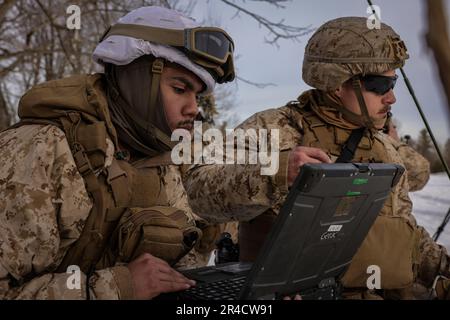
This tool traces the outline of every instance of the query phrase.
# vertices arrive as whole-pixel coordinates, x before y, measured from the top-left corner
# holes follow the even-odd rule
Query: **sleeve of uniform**
[[[434,241],[423,227],[418,226],[419,243],[420,259],[418,265],[418,277],[421,282],[428,287],[430,287],[437,276],[440,275],[450,278],[450,257],[447,252],[446,248],[438,244]]]
[[[63,258],[68,248],[79,236],[92,205],[85,189],[83,181],[77,170],[64,134],[61,130],[53,126],[27,125],[0,133],[0,197],[2,201],[0,205],[0,299],[85,299],[85,275],[79,272],[79,282],[75,280],[78,275],[69,273],[53,273]],[[95,272],[90,279],[92,298],[116,299],[131,295],[129,274],[126,267],[120,266]]]
[[[248,130],[256,130],[256,138],[262,128],[267,130],[269,144],[273,136],[279,150],[278,169],[268,175],[263,174],[261,162],[254,164],[249,163],[249,156],[245,156],[245,161],[238,162],[236,156],[233,164],[210,164],[197,164],[189,168],[184,177],[184,182],[189,198],[189,202],[194,212],[210,222],[226,222],[232,220],[246,221],[254,218],[268,209],[279,205],[284,198],[288,190],[287,181],[287,173],[289,153],[296,141],[289,135],[296,131],[288,128],[289,124],[289,115],[285,114],[290,111],[282,107],[279,109],[271,109],[254,115],[237,127],[248,133]],[[254,150],[259,151],[258,147],[255,148],[256,140],[252,147],[250,138],[245,144],[245,151]],[[235,139],[235,150],[242,150]],[[270,165],[273,169],[274,161]]]
[[[0,299],[5,300],[19,299],[60,300],[73,300],[86,299],[86,277],[82,272],[78,273],[48,273],[18,282],[1,264],[0,267]],[[133,298],[133,290],[129,273],[128,268],[124,266],[119,266],[101,270],[94,273],[89,281],[90,295],[91,299],[113,300],[120,299],[129,299]]]
[[[429,161],[416,151],[406,144],[403,143],[398,146],[398,151],[402,158],[406,167],[408,174],[408,180],[411,192],[421,190],[425,185],[428,181],[430,176],[430,165]]]
[[[430,165],[429,161],[416,151],[410,146],[405,143],[396,140],[389,136],[387,136],[400,155],[405,166],[408,174],[409,191],[417,191],[422,189],[428,181],[430,176]]]

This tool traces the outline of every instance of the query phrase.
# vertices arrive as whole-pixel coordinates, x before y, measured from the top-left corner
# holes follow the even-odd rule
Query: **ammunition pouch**
[[[414,252],[413,248],[417,246],[418,240],[413,228],[401,218],[380,215],[375,222],[358,251],[353,258],[349,267],[342,279],[342,284],[347,288],[362,288],[366,287],[368,278],[367,269],[369,265],[377,265],[381,271],[381,287],[384,289],[393,289],[406,288],[412,285],[414,278],[412,267],[416,258]]]
[[[118,261],[125,262],[130,262],[143,253],[149,253],[173,265],[192,249],[196,243],[201,237],[202,233],[197,227],[188,223],[187,218],[184,212],[178,209],[171,207],[156,206],[148,208],[133,208],[127,209],[121,218],[116,229],[113,233],[112,238],[112,249],[115,253]]]

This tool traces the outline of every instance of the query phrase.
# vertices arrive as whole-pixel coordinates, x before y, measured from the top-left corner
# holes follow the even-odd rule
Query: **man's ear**
[[[342,98],[343,88],[343,87],[341,84],[334,92],[336,96],[339,96],[337,97]]]

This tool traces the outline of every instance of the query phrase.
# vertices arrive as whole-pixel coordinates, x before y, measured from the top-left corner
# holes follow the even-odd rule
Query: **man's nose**
[[[197,100],[195,95],[193,95],[188,98],[188,99],[183,110],[183,114],[190,117],[195,118],[199,111]]]
[[[395,104],[396,100],[396,98],[393,90],[391,89],[384,95],[382,100],[383,104],[388,105],[390,105]]]

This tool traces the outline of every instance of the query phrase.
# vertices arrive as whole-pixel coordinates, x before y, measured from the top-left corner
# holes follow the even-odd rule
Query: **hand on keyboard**
[[[134,289],[134,295],[136,299],[151,299],[163,293],[166,293],[185,290],[195,286],[195,281],[189,279],[169,266],[166,262],[149,254],[143,254],[131,262],[127,266],[130,271]]]

